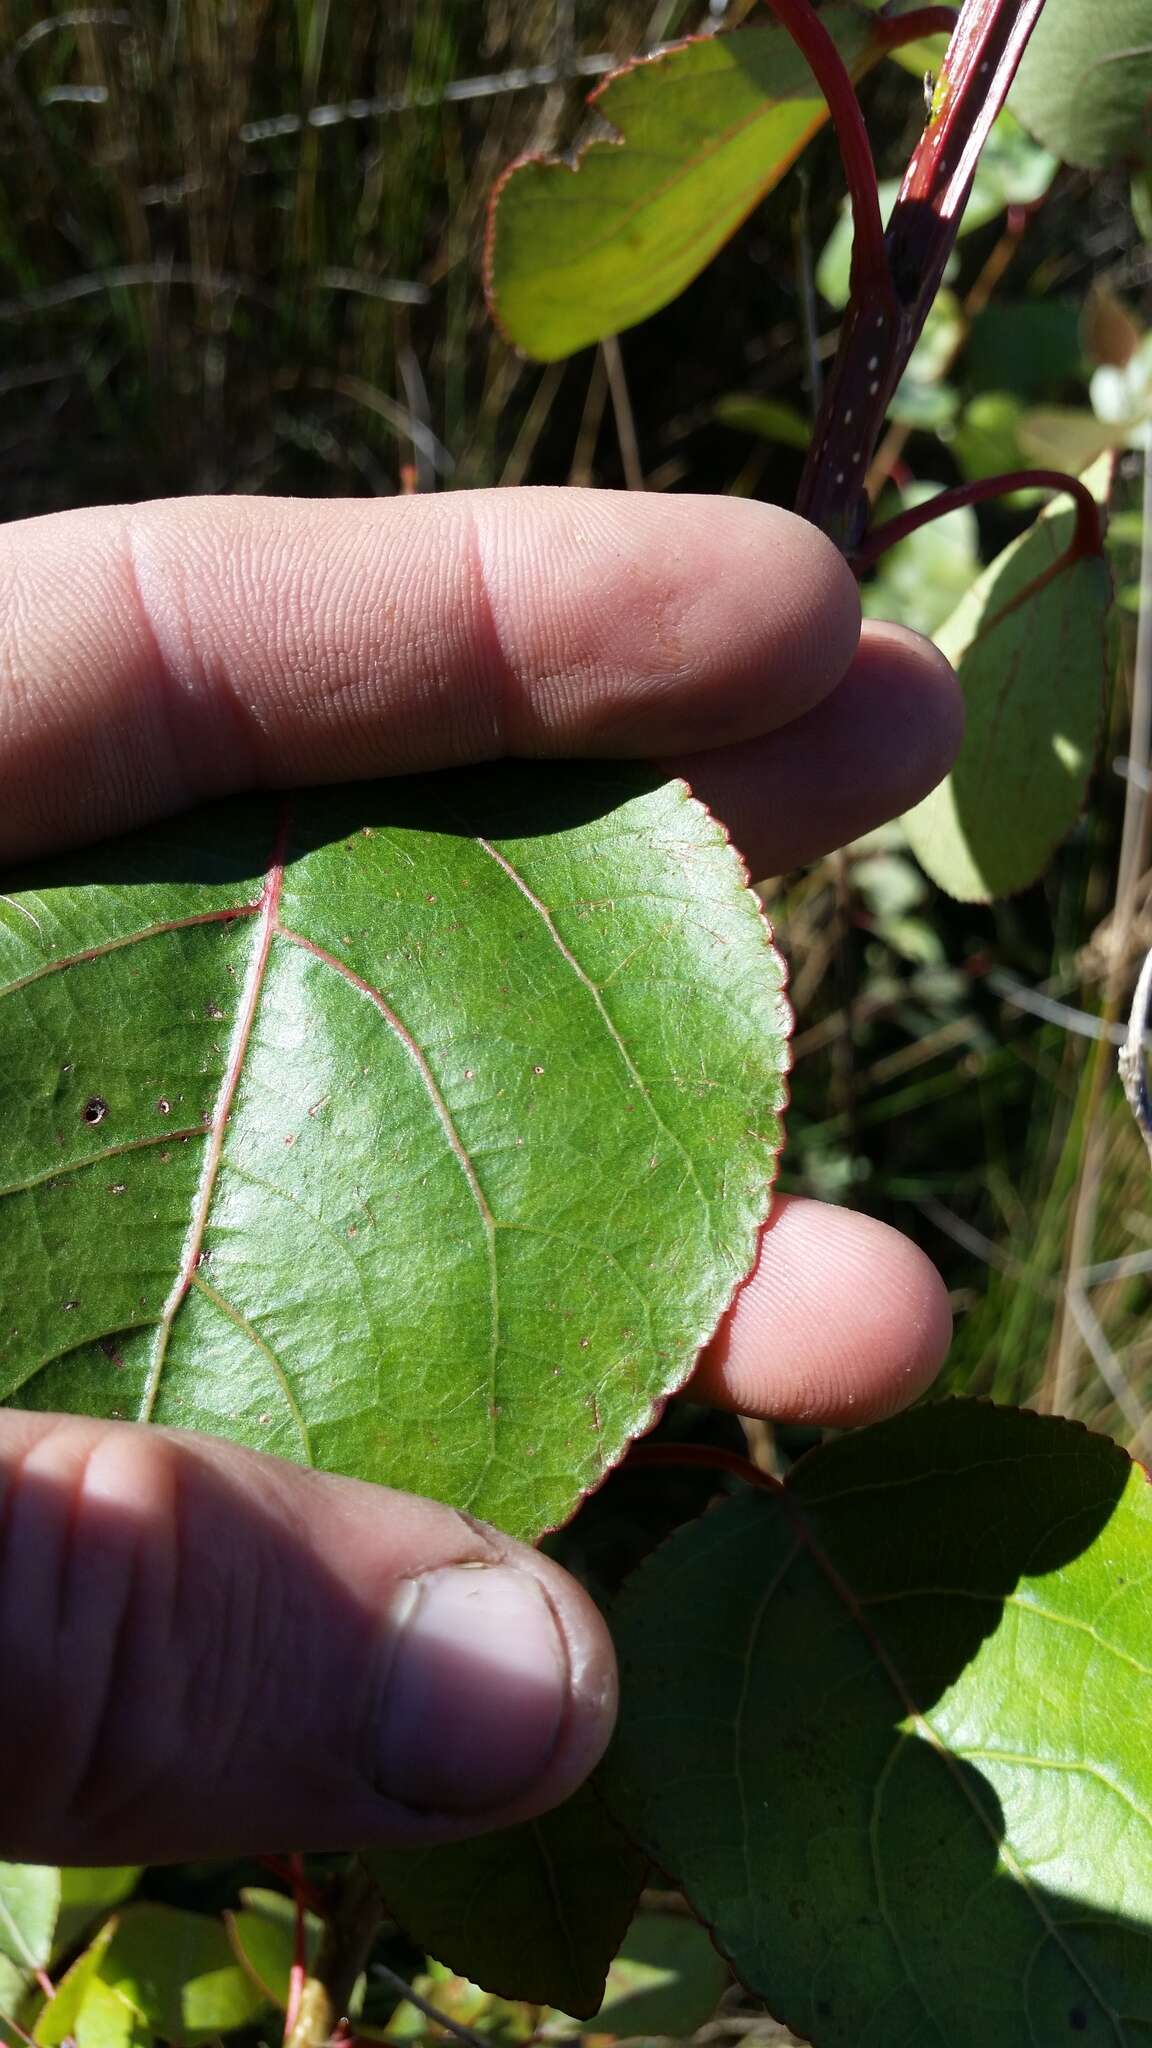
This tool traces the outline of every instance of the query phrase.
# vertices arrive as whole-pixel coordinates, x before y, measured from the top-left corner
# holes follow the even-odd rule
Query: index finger
[[[231,790],[387,775],[517,755],[666,755],[730,744],[783,726],[826,696],[846,671],[860,636],[855,581],[831,543],[792,514],[749,500],[535,489],[368,501],[201,498],[57,514],[0,529],[0,860],[93,838]]]

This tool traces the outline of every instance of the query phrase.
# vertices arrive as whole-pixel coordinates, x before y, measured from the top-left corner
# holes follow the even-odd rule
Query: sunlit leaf
[[[142,1873],[140,1866],[106,1866],[95,1868],[65,1868],[60,1871],[60,1903],[53,1939],[53,1956],[63,1954],[73,1947],[95,1920],[123,1902],[133,1892]]]
[[[727,1501],[671,1539],[629,1581],[613,1617],[622,1675],[622,1717],[604,1781],[614,1809],[710,1926],[743,1980],[815,2048],[1031,2048],[1143,2041],[1152,2019],[1152,1488],[1116,1445],[1059,1419],[951,1402],[842,1438],[802,1460],[784,1489]]]
[[[285,2010],[288,2003],[291,1971],[295,1957],[295,1911],[293,1903],[279,1894],[248,1887],[244,1892],[241,1910],[225,1912],[223,1920],[237,1959],[269,2002]],[[303,1956],[309,1967],[315,1960],[323,1932],[323,1923],[317,1914],[307,1911],[303,1917]]]
[[[524,1536],[564,1519],[686,1374],[752,1259],[778,1146],[787,1020],[778,961],[727,836],[683,788],[631,768],[530,766],[332,791],[237,801],[57,864],[0,903],[0,1197],[0,1393],[22,1405],[195,1426],[296,1459],[452,1500]]]
[[[961,900],[981,901],[1020,890],[1036,879],[1081,812],[1093,760],[1103,703],[1105,653],[1104,630],[1112,589],[1103,557],[1081,556],[1044,580],[1069,547],[1076,514],[1061,499],[985,570],[935,637],[958,671],[965,701],[966,728],[959,756],[946,780],[904,819],[914,852],[936,883]]]
[[[238,1964],[220,1920],[149,1902],[128,1907],[111,1925],[110,1939],[95,1945],[96,1961],[89,1977],[80,1986],[63,2032],[58,2014],[54,2025],[47,2007],[36,2038],[49,2048],[71,2033],[81,2048],[99,2048],[115,2039],[118,2025],[128,2040],[158,2038],[190,2048],[248,2025],[267,2009],[268,1999]]]
[[[550,361],[635,324],[671,301],[705,266],[754,207],[774,187],[828,116],[805,59],[782,28],[772,23],[685,43],[617,72],[591,96],[596,113],[617,132],[612,139],[595,138],[581,150],[575,167],[558,159],[526,159],[508,171],[494,199],[488,250],[488,290],[494,315],[507,336],[530,355]],[[858,74],[871,61],[869,22],[854,5],[835,4],[821,13],[847,64]]]
[[[1119,156],[1142,154],[1148,133],[1148,109],[1152,93],[1152,13],[1146,0],[1048,0],[1027,47],[1011,96],[1011,106],[1036,137],[1068,162],[1092,168],[1105,166]]]
[[[645,1874],[645,1860],[609,1820],[593,1789],[585,1788],[556,1810],[534,1821],[468,1841],[422,1851],[371,1852],[367,1857],[389,1909],[406,1933],[447,1967],[498,1996],[552,2005],[583,2019],[598,2011],[607,1974],[633,1913]]]
[[[61,1892],[61,1872],[56,1866],[0,1864],[0,1953],[23,1970],[44,1969],[50,1957]]]
[[[28,1972],[12,1962],[6,1955],[0,1954],[0,2043],[5,2048],[14,2048],[21,2041],[23,2032],[21,2018],[24,2002],[30,1990],[32,1981]]]

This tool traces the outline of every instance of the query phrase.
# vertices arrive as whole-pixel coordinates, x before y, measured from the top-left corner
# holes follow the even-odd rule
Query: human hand
[[[525,491],[372,502],[215,499],[58,515],[0,530],[0,862],[46,852],[239,788],[357,778],[520,754],[660,757],[726,821],[755,875],[802,864],[908,807],[945,772],[960,735],[959,693],[942,657],[896,627],[864,626],[849,572],[825,539],[786,513],[738,500]],[[609,1736],[615,1668],[603,1622],[575,1583],[546,1559],[442,1506],[290,1466],[204,1436],[10,1411],[0,1413],[0,1744],[6,1760],[0,1855],[26,1861],[126,1862],[278,1848],[437,1840],[506,1824],[557,1803],[590,1771]],[[757,1265],[699,1365],[692,1391],[738,1411],[830,1422],[861,1422],[911,1399],[941,1363],[950,1324],[941,1282],[915,1247],[872,1219],[783,1197],[764,1235]]]

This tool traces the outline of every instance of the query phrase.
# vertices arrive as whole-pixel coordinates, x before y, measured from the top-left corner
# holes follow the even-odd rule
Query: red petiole
[[[1045,489],[1066,493],[1074,499],[1077,510],[1077,525],[1064,561],[1071,561],[1102,552],[1103,544],[1103,523],[1100,508],[1085,483],[1062,472],[1038,469],[1004,474],[971,482],[943,491],[924,503],[907,509],[871,531],[852,555],[852,564],[859,575],[868,571],[887,550],[923,526],[952,511],[1025,489]]]
[[[958,232],[982,148],[1004,100],[1045,0],[964,0],[958,18],[942,8],[926,8],[876,24],[885,48],[950,25],[953,30],[923,136],[913,153],[886,233],[881,230],[876,175],[871,149],[850,74],[809,0],[766,0],[807,58],[825,95],[839,142],[853,210],[854,236],[850,299],[795,508],[834,539],[862,571],[896,540],[946,511],[1021,487],[1021,477],[990,478],[949,491],[886,526],[871,542],[864,540],[869,508],[865,484],[891,400],[933,304]],[[1077,528],[1069,556],[1100,550],[1101,518],[1089,492],[1072,478],[1044,471],[1022,480],[1069,491],[1078,505]]]

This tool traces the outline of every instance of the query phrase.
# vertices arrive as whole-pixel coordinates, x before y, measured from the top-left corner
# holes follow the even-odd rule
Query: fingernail
[[[504,1566],[451,1566],[408,1580],[399,1593],[392,1615],[392,1655],[380,1735],[380,1791],[410,1807],[452,1812],[496,1811],[530,1789],[543,1774],[555,1750],[569,1702],[570,1684],[567,1646],[549,1601],[532,1574]]]

